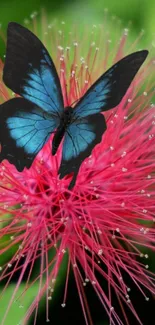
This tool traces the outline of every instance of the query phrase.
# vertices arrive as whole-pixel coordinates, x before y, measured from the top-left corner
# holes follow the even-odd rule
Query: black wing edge
[[[130,54],[119,61],[113,66],[104,74],[107,74],[112,69],[114,69],[113,76],[112,78],[117,81],[116,82],[109,97],[107,100],[106,108],[103,109],[103,111],[109,110],[109,109],[113,108],[119,104],[126,93],[135,76],[143,63],[146,59],[148,55],[148,50],[141,50],[143,51],[138,51],[131,54]]]

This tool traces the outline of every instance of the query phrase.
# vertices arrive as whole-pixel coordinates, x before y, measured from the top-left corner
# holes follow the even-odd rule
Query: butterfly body
[[[52,155],[55,155],[60,144],[63,138],[66,131],[67,126],[71,123],[71,119],[73,112],[73,108],[68,106],[69,107],[65,107],[64,112],[62,114],[60,121],[60,123],[54,135],[52,145]]]
[[[100,77],[87,91],[74,108],[70,107],[64,107],[63,97],[59,78],[53,62],[47,50],[38,38],[31,31],[16,23],[12,22],[8,24],[7,39],[7,47],[3,75],[3,79],[6,86],[22,97],[12,99],[0,105],[0,142],[1,146],[0,161],[6,159],[12,164],[21,172],[25,167],[30,168],[35,158],[44,145],[50,138],[53,133],[52,153],[54,156],[63,138],[62,153],[62,157],[58,172],[60,179],[73,172],[73,177],[69,186],[70,190],[75,184],[77,175],[81,165],[85,159],[89,156],[96,145],[101,142],[103,134],[106,130],[106,123],[103,112],[115,107],[120,103],[136,74],[145,60],[148,54],[147,50],[138,51],[129,55],[117,62]]]

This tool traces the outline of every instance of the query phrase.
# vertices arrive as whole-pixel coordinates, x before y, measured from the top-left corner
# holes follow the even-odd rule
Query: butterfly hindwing
[[[136,52],[129,55],[122,59],[114,65],[101,76],[89,89],[86,93],[80,100],[77,104],[74,109],[74,118],[78,118],[84,117],[108,110],[118,105],[122,99],[139,69],[146,58],[148,54],[147,49],[142,51]]]
[[[73,121],[71,123],[67,128],[63,144],[62,159],[61,164],[59,170],[60,178],[62,178],[66,175],[72,172],[75,174],[69,186],[70,190],[74,186],[76,179],[77,174],[81,164],[85,158],[89,156],[91,152],[95,145],[101,141],[102,136],[106,129],[106,125],[104,117],[102,114],[98,114]]]
[[[1,146],[0,161],[7,159],[11,163],[15,165],[18,171],[22,171],[25,167],[29,168],[38,152],[40,151],[49,138],[51,134],[59,124],[59,118],[48,114],[38,107],[32,103],[22,98],[16,98],[6,102],[0,106],[0,140]]]
[[[27,29],[16,23],[12,22],[8,24],[7,41],[7,46],[3,77],[4,82],[11,90],[25,98],[29,100],[40,107],[45,111],[54,115],[59,116],[62,114],[64,105],[63,104],[63,100],[60,83],[55,67],[46,49],[39,39],[31,32]]]

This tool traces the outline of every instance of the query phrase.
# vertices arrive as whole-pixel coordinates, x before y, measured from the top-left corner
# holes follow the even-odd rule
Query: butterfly
[[[26,28],[14,22],[10,22],[8,26],[7,35],[7,43],[6,56],[3,74],[3,80],[6,86],[21,97],[12,99],[0,105],[0,140],[1,146],[0,161],[7,159],[10,163],[15,165],[16,169],[20,172],[25,168],[30,168],[36,156],[53,133],[54,133],[51,151],[54,156],[63,138],[62,155],[61,162],[58,173],[61,180],[67,174],[74,173],[69,186],[71,190],[75,184],[79,169],[84,159],[90,155],[95,145],[101,142],[102,136],[106,129],[106,122],[104,117],[101,113],[117,106],[121,101],[132,81],[148,54],[147,50],[138,51],[127,56],[115,64],[100,77],[88,90],[85,94],[74,107],[64,107],[63,98],[59,78],[53,62],[47,50],[38,38],[30,31]]]

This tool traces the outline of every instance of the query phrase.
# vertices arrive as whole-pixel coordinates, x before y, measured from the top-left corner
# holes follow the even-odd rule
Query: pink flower
[[[141,292],[145,299],[149,300],[145,293],[145,288],[155,295],[155,276],[149,270],[147,249],[155,250],[155,214],[154,210],[155,194],[155,107],[151,102],[154,92],[151,77],[155,61],[151,59],[143,66],[119,106],[106,113],[107,130],[104,135],[100,144],[95,147],[90,157],[84,161],[79,172],[76,184],[72,191],[68,191],[68,183],[72,177],[68,176],[60,181],[58,175],[61,153],[61,147],[56,156],[51,156],[51,139],[40,152],[29,170],[25,170],[21,173],[16,170],[14,166],[5,161],[0,166],[0,219],[1,223],[0,236],[2,243],[6,235],[11,237],[0,248],[0,255],[5,254],[10,247],[17,246],[17,251],[8,263],[0,266],[1,274],[1,279],[8,278],[6,289],[13,274],[20,269],[20,275],[14,293],[9,302],[2,324],[5,324],[5,318],[10,307],[14,300],[27,267],[29,271],[25,291],[33,284],[30,279],[35,260],[39,255],[41,260],[39,280],[38,293],[26,314],[22,324],[25,324],[35,309],[37,314],[39,302],[45,293],[48,307],[64,254],[68,254],[68,267],[66,279],[66,286],[62,308],[67,302],[67,287],[70,267],[73,269],[86,324],[91,323],[88,307],[86,302],[85,285],[90,282],[108,314],[111,325],[118,324],[123,325],[125,321],[120,319],[113,305],[113,295],[110,291],[114,290],[121,304],[127,304],[141,325],[142,324],[130,299],[130,291],[123,277],[123,272],[127,273]],[[70,105],[79,99],[96,79],[113,63],[129,53],[134,52],[132,47],[125,51],[127,31],[123,32],[119,43],[111,45],[104,30],[99,32],[100,26],[92,28],[93,34],[88,35],[88,30],[81,40],[74,32],[69,34],[68,43],[65,43],[63,30],[58,32],[51,24],[47,29],[44,24],[44,30],[48,30],[43,36],[45,44],[48,48],[55,63],[60,77],[65,104]],[[1,95],[1,102],[8,100],[12,96],[1,81],[0,85]],[[98,272],[108,281],[108,295],[103,289],[96,275]],[[49,257],[48,253],[52,248],[56,249],[54,256]],[[38,30],[37,25],[34,17],[34,31]],[[23,254],[25,258],[25,263],[21,263]],[[1,74],[4,66],[1,62]],[[97,39],[96,44],[93,39]]]

